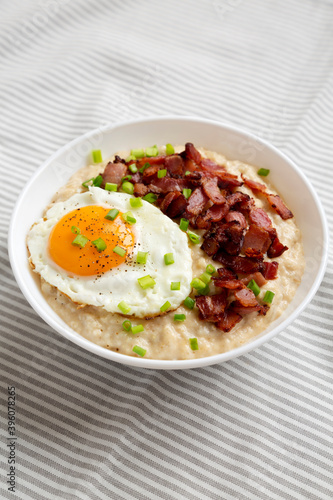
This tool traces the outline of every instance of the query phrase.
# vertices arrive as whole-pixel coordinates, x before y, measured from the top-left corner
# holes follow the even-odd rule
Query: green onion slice
[[[96,248],[99,253],[107,248],[107,246],[105,242],[102,238],[99,237],[97,240],[92,241],[92,243]]]
[[[271,291],[267,290],[263,299],[264,302],[271,304],[275,295],[275,293]]]
[[[100,187],[103,182],[103,177],[100,175],[98,175],[93,181],[93,186]]]
[[[138,324],[140,325],[132,326],[131,330],[133,334],[136,334],[141,332],[144,331],[144,328],[142,324]]]
[[[174,321],[178,321],[181,322],[185,320],[186,319],[186,315],[184,314],[175,314],[174,317]]]
[[[181,218],[179,227],[180,227],[181,230],[185,232],[187,231],[189,224],[189,220],[185,218]]]
[[[104,160],[102,160],[102,155],[101,150],[93,150],[92,153],[92,155],[94,163],[100,163]]]
[[[118,215],[119,214],[119,210],[114,208],[115,209],[111,209],[105,216],[106,219],[109,220],[113,220],[111,221],[115,220],[115,219]]]
[[[153,157],[157,156],[159,152],[157,146],[155,145],[152,147],[150,147],[146,148],[146,156],[149,157]]]
[[[123,329],[128,332],[131,331],[132,325],[131,321],[129,320],[125,320],[122,324]]]
[[[82,249],[88,243],[89,239],[83,235],[81,234],[77,234],[77,235],[73,241],[72,240],[72,245],[81,247]]]
[[[201,295],[209,295],[210,291],[209,284],[208,284],[204,287],[206,288],[200,289],[198,290],[198,294]]]
[[[139,264],[146,264],[148,255],[149,252],[146,252],[138,251],[136,261]]]
[[[143,158],[145,155],[144,149],[132,149],[131,152],[131,156],[133,156],[137,159],[138,158]]]
[[[183,194],[186,199],[187,199],[191,196],[192,190],[193,189],[188,189],[184,188],[183,190]]]
[[[199,278],[207,285],[209,282],[210,284],[211,279],[211,275],[209,273],[205,272],[201,274]]]
[[[79,228],[73,225],[71,228],[71,232],[75,234],[81,234],[81,232]]]
[[[192,231],[187,231],[188,236],[190,240],[193,244],[199,244],[200,242],[200,236],[195,233],[191,232]]]
[[[134,155],[130,155],[126,158],[125,162],[128,163],[132,161],[136,161],[136,157]]]
[[[146,289],[152,287],[154,287],[156,283],[154,279],[149,275],[146,276],[141,278],[138,278],[138,282],[142,289]]]
[[[136,346],[133,347],[133,352],[134,352],[140,356],[142,357],[146,354],[146,350],[141,347],[140,347],[136,345]]]
[[[131,172],[131,173],[135,174],[138,170],[136,164],[132,163],[134,164],[130,164],[129,167],[128,167]]]
[[[192,172],[187,170],[185,173],[185,176],[192,174],[190,173]]]
[[[118,304],[117,308],[118,307],[123,314],[127,314],[129,313],[131,309],[129,305],[124,301],[122,301]]]
[[[124,257],[126,253],[126,249],[123,248],[117,245],[117,246],[113,248],[113,252],[117,254],[122,257]]]
[[[184,305],[189,309],[193,309],[195,304],[195,300],[192,298],[188,296],[184,301]]]
[[[213,265],[209,264],[208,264],[206,268],[206,273],[210,274],[211,275],[215,273],[216,272],[216,268]]]
[[[180,284],[181,286],[180,282],[171,282],[171,284],[170,289],[173,290],[180,290]]]
[[[131,198],[130,200],[130,204],[132,208],[138,208],[142,206],[142,201],[140,197],[136,197],[138,198]]]
[[[190,338],[189,340],[190,346],[192,350],[197,350],[199,349],[198,342],[197,338]]]
[[[252,290],[255,296],[258,296],[260,292],[260,288],[257,284],[254,279],[251,279],[247,286],[250,290]]]
[[[132,213],[132,212],[129,211],[124,213],[123,212],[122,216],[121,216],[124,221],[132,225],[136,223],[136,220]]]
[[[271,172],[270,171],[269,169],[261,168],[260,168],[257,173],[259,174],[257,175],[264,176],[269,176],[267,175]]]
[[[150,193],[146,194],[143,198],[143,200],[144,200],[150,203],[155,203],[158,197],[156,194],[152,193]]]
[[[151,166],[150,163],[146,162],[139,170],[140,173],[142,173],[148,168]]]
[[[88,188],[89,185],[91,185],[95,178],[94,177],[92,178],[87,180],[82,183],[82,186],[86,188]]]
[[[166,145],[166,155],[171,155],[175,153],[174,147],[169,143],[167,144]]]
[[[158,178],[162,178],[166,176],[167,172],[167,169],[162,169],[158,171],[157,174]]]
[[[201,279],[197,278],[194,278],[191,282],[191,287],[197,290],[201,290],[205,288],[206,287],[206,283],[204,283]]]
[[[165,265],[170,265],[174,263],[175,262],[174,259],[173,253],[168,253],[164,255],[164,259]]]
[[[134,185],[130,182],[126,181],[122,183],[122,189],[125,193],[130,194],[132,195],[134,191]]]
[[[118,188],[117,184],[113,183],[106,183],[105,186],[105,190],[115,192],[117,191],[117,186]]]
[[[160,308],[161,312],[164,312],[168,310],[171,306],[170,302],[168,301],[166,301]]]

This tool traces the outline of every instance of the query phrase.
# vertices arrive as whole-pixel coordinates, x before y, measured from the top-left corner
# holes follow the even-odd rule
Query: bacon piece
[[[144,167],[143,166],[147,163],[149,163],[151,165],[160,165],[164,164],[166,156],[164,155],[160,155],[162,156],[150,157],[145,157],[138,159],[136,163],[138,168]]]
[[[159,169],[159,166],[157,165],[153,165],[144,170],[142,177],[144,183],[146,184],[150,184],[156,176]]]
[[[215,238],[219,243],[221,248],[223,248],[228,254],[233,255],[238,255],[241,249],[243,242],[244,229],[240,225],[238,221],[232,221],[222,224],[220,223],[216,228]]]
[[[270,218],[266,212],[261,208],[254,208],[250,210],[249,215],[249,219],[251,223],[256,225],[268,231],[272,230],[272,222]]]
[[[193,160],[195,163],[200,164],[201,159],[201,155],[199,151],[196,149],[192,143],[186,143],[185,146],[185,153],[187,158]]]
[[[227,171],[223,170],[215,170],[214,174],[218,179],[218,186],[223,189],[232,189],[240,186],[244,183],[240,181],[239,181],[237,176],[229,173]]]
[[[258,303],[258,302],[252,290],[249,289],[245,287],[234,293],[235,298],[242,306],[247,307],[256,307]]]
[[[136,174],[132,174],[131,182],[133,183],[137,183],[141,181],[141,174],[138,172],[134,173]]]
[[[253,312],[260,312],[263,306],[261,306],[257,301],[257,304],[253,306],[245,306],[241,305],[241,303],[237,301],[233,301],[230,305],[231,310],[232,310],[236,313],[241,315],[242,316],[249,314]]]
[[[160,205],[160,209],[161,209],[163,213],[166,213],[169,206],[178,196],[180,194],[179,191],[175,191],[168,193],[162,200]]]
[[[201,244],[201,249],[209,256],[213,256],[218,252],[219,248],[219,243],[212,237],[205,239],[202,245]]]
[[[225,332],[229,332],[236,324],[242,320],[242,316],[236,312],[231,309],[227,308],[224,313],[223,318],[221,319],[217,322],[215,324],[217,328]]]
[[[183,175],[184,171],[184,162],[181,156],[177,155],[170,155],[165,158],[165,168],[169,171],[171,175]]]
[[[120,162],[119,163],[115,163],[109,162],[106,166],[104,171],[102,174],[103,179],[104,183],[111,183],[116,184],[119,186],[121,184],[121,180],[127,173],[127,166],[124,164]]]
[[[142,197],[146,195],[149,191],[148,187],[142,183],[135,183],[134,186],[134,195]]]
[[[225,170],[225,167],[221,165],[219,165],[215,162],[209,159],[205,158],[203,158],[200,163],[202,170],[214,173],[217,169],[218,171],[223,170]]]
[[[293,218],[293,214],[286,206],[282,200],[278,195],[268,194],[266,197],[268,201],[271,206],[280,216],[283,220],[286,220],[290,218]]]
[[[181,191],[188,186],[188,182],[184,179],[178,179],[167,177],[157,178],[150,183],[148,187],[150,192],[157,193],[161,193],[165,194],[172,191]]]
[[[214,204],[221,205],[226,203],[226,199],[225,198],[220,191],[217,184],[217,178],[207,179],[207,178],[203,180],[203,182],[202,186],[205,193],[210,199]]]
[[[192,193],[188,200],[187,212],[191,215],[196,215],[200,214],[203,210],[208,200],[208,198],[201,187],[197,187]]]
[[[228,196],[227,197],[227,201],[229,205],[229,207],[235,209],[235,210],[247,213],[254,205],[254,200],[248,195],[239,191],[236,191],[236,192]]]
[[[274,261],[272,262],[263,262],[263,266],[262,273],[265,279],[268,280],[272,280],[277,278],[278,264],[279,266],[278,262]]]
[[[210,227],[211,223],[220,221],[226,216],[229,210],[228,204],[227,203],[223,205],[214,205],[208,209],[204,215],[199,215],[196,220],[196,226],[199,228],[206,229]]]
[[[236,279],[238,278],[236,273],[233,271],[232,270],[222,267],[217,269],[217,272],[219,276],[219,278],[224,279]]]
[[[171,202],[168,207],[165,213],[168,217],[173,218],[181,216],[185,210],[187,205],[187,201],[183,194],[179,193],[181,192],[175,191],[177,192],[170,193],[167,195],[175,193],[176,195]]]
[[[219,320],[223,316],[225,309],[227,305],[227,291],[223,290],[220,294],[211,296],[195,296],[196,304],[199,310],[199,318],[208,321],[215,322]]]
[[[237,273],[251,274],[252,273],[263,270],[263,264],[262,259],[256,258],[251,259],[247,257],[229,255],[222,250],[220,250],[214,257],[213,259],[218,262]],[[267,278],[264,273],[265,278]]]
[[[266,191],[266,187],[265,185],[255,181],[245,178],[242,173],[242,178],[246,186],[248,186],[252,191],[256,192],[260,191],[259,192],[265,193]]]
[[[116,155],[115,156],[113,163],[126,163],[125,159],[122,159],[120,156]]]
[[[229,212],[225,217],[226,222],[230,222],[237,221],[242,229],[245,229],[247,226],[247,222],[244,216],[241,212],[233,211],[229,211]]]
[[[251,257],[261,257],[267,251],[271,244],[271,239],[269,233],[264,229],[252,223],[245,235],[242,250],[246,256]]]
[[[198,166],[192,159],[186,158],[185,152],[184,151],[184,156],[180,155],[183,159],[184,163],[184,169],[185,173],[187,171],[193,172],[195,171],[199,168]]]
[[[218,278],[213,278],[214,282],[214,284],[216,287],[234,290],[241,288],[244,286],[242,282],[240,280],[236,279],[228,279],[230,280]]]
[[[273,240],[273,241],[267,252],[267,256],[270,258],[275,258],[281,256],[287,249],[288,251],[288,247],[283,245],[279,240],[280,239],[276,236]]]
[[[261,287],[266,284],[267,281],[266,280],[261,272],[256,272],[254,273],[249,275],[245,277],[240,280],[244,285],[247,285],[252,279],[256,282],[259,287]]]

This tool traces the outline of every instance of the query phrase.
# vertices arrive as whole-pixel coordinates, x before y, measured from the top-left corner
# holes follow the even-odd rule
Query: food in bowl
[[[304,259],[300,232],[290,211],[269,182],[269,172],[237,161],[228,161],[222,155],[188,144],[175,148],[170,145],[117,153],[111,161],[103,163],[97,151],[96,163],[80,169],[55,196],[43,219],[34,224],[28,236],[31,267],[41,276],[44,297],[61,318],[78,333],[94,343],[125,355],[142,356],[152,359],[186,359],[209,356],[236,348],[262,332],[290,303],[301,280],[304,268]]]

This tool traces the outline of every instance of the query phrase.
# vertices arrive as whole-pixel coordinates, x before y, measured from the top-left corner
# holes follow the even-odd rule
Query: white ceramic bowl
[[[128,122],[113,126],[106,126],[88,133],[66,145],[53,155],[40,167],[21,193],[13,213],[9,234],[9,253],[12,267],[17,281],[25,297],[38,314],[53,328],[63,336],[87,350],[110,360],[137,367],[159,369],[187,369],[220,363],[244,354],[266,342],[292,322],[312,299],[320,284],[325,270],[328,250],[328,231],[324,213],[318,198],[308,180],[295,164],[273,146],[258,138],[235,127],[197,118],[162,117]],[[224,154],[228,159],[236,159],[271,169],[270,178],[294,214],[302,232],[306,264],[305,272],[301,283],[293,300],[283,314],[258,336],[239,348],[228,352],[204,358],[189,360],[153,360],[123,355],[103,348],[82,337],[63,322],[50,307],[44,299],[40,289],[38,276],[32,273],[28,264],[25,238],[31,225],[42,216],[43,211],[58,188],[64,185],[72,174],[81,167],[87,164],[90,152],[94,149],[101,149],[104,159],[119,150],[145,147],[152,144],[163,144],[168,143],[181,144],[189,141],[211,150]]]

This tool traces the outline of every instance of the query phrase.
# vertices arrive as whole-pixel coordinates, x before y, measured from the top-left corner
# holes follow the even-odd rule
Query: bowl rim
[[[8,247],[9,257],[14,276],[23,294],[28,302],[41,318],[50,326],[64,337],[84,349],[106,359],[137,368],[161,369],[169,370],[198,368],[224,362],[247,353],[270,340],[293,322],[311,301],[318,289],[325,273],[328,259],[329,235],[327,220],[322,204],[316,192],[305,175],[295,163],[284,153],[279,150],[273,145],[260,137],[237,126],[215,120],[190,116],[181,116],[166,115],[158,117],[152,116],[130,120],[124,120],[113,124],[109,123],[87,132],[67,143],[56,151],[44,161],[24,186],[16,202],[10,221],[8,236]],[[283,160],[300,176],[311,194],[319,213],[322,227],[323,237],[322,246],[323,250],[320,265],[315,280],[301,303],[282,323],[266,334],[252,340],[241,346],[226,352],[200,358],[181,360],[162,360],[139,358],[118,353],[98,345],[80,336],[71,327],[64,328],[51,319],[39,303],[30,292],[16,264],[16,258],[13,250],[15,242],[14,223],[20,211],[20,207],[28,191],[42,171],[60,155],[73,148],[79,143],[92,137],[97,134],[125,126],[170,120],[175,121],[186,121],[217,126],[229,132],[239,134],[266,147]]]

